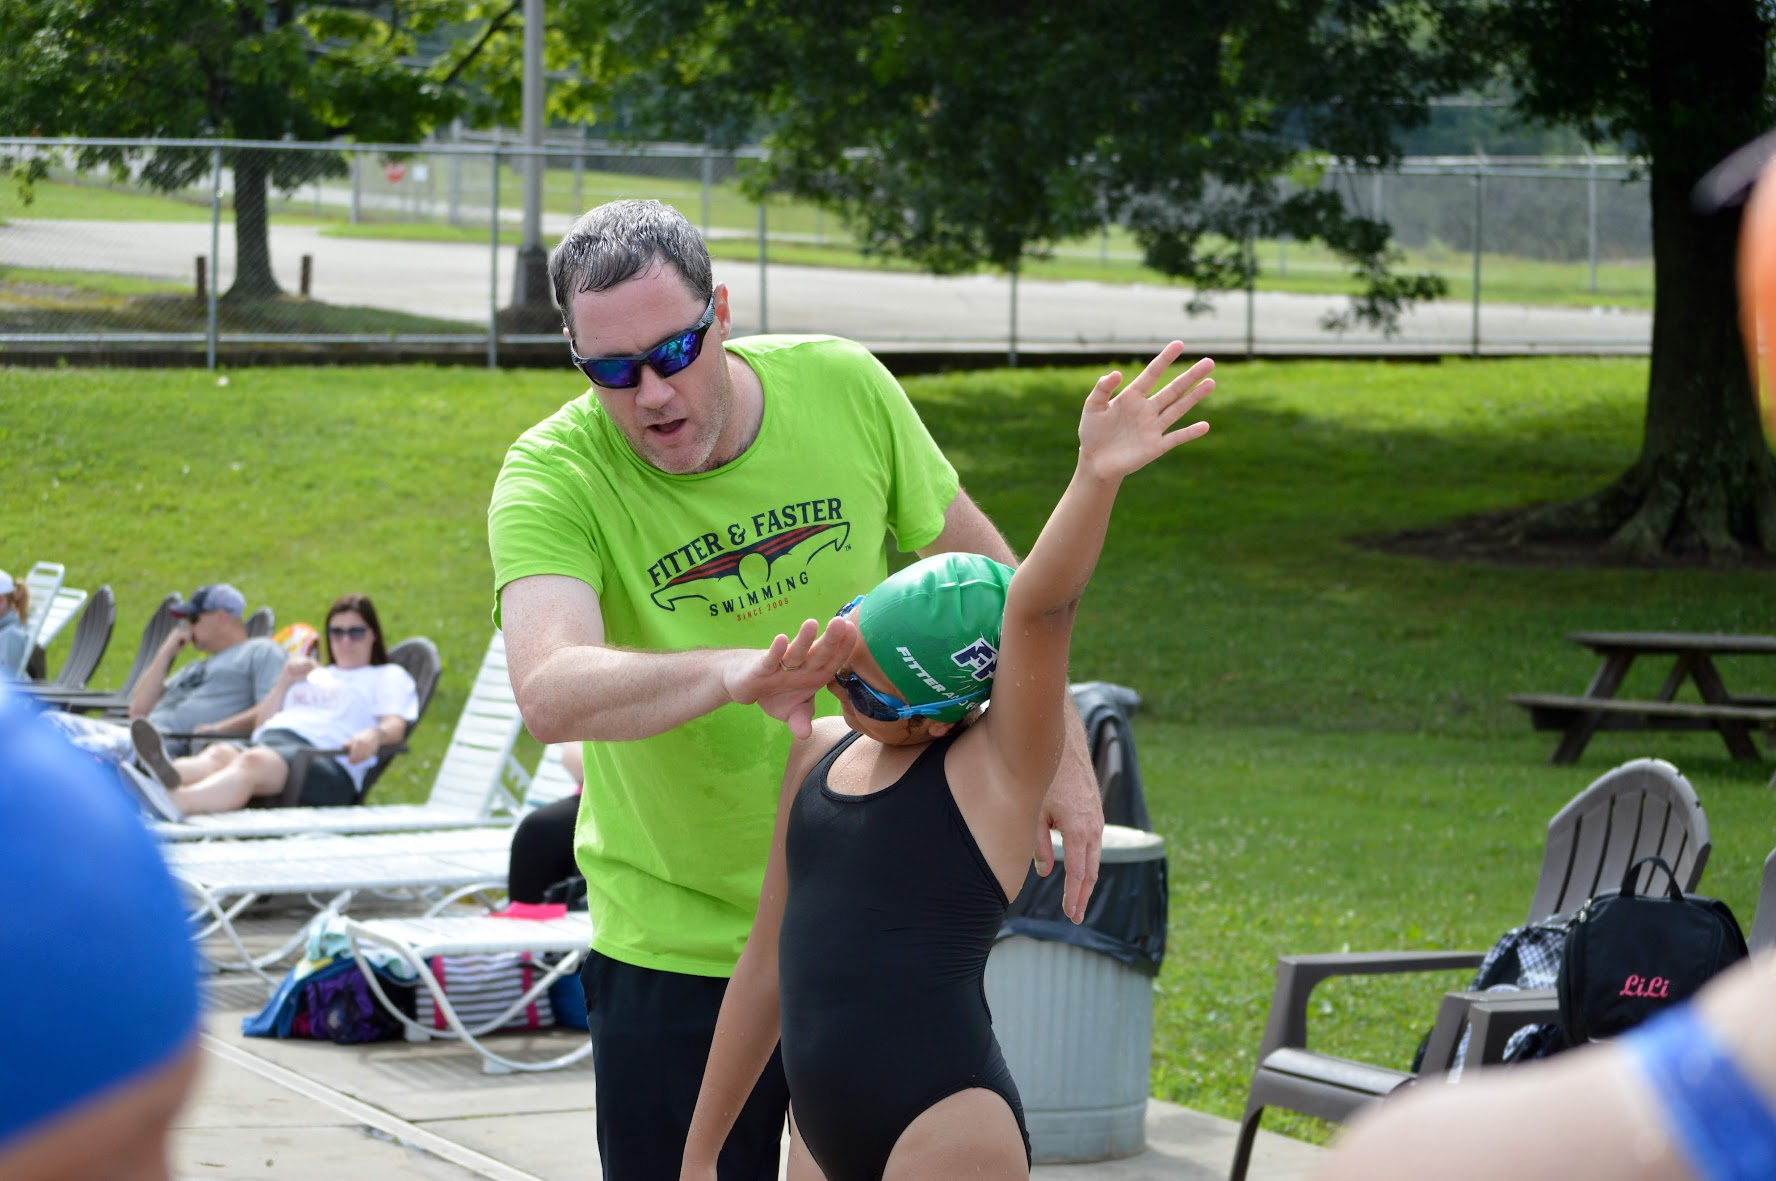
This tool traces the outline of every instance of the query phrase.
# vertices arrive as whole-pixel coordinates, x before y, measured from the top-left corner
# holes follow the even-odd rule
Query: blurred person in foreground
[[[1732,967],[1696,996],[1609,1042],[1597,1043],[1536,1064],[1480,1070],[1453,1087],[1427,1080],[1365,1111],[1329,1154],[1314,1181],[1495,1181],[1568,1181],[1572,1178],[1607,1178],[1613,1181],[1765,1181],[1776,1176],[1776,1006],[1776,954],[1766,951]]]
[[[7,901],[3,928],[13,960],[0,982],[0,1176],[11,1181],[143,1181],[168,1177],[167,1133],[198,1072],[198,975],[183,906],[155,844],[112,775],[42,722],[24,696],[0,679],[0,893]]]
[[[1566,1181],[1573,1177],[1610,1178],[1614,1181],[1762,1181],[1776,1177],[1776,951],[1766,949],[1722,974],[1697,996],[1616,1038],[1536,1065],[1485,1071],[1455,1087],[1420,1085],[1366,1112],[1337,1145],[1316,1181],[1405,1181],[1422,1177]],[[1711,215],[1744,201],[1738,267],[1741,331],[1768,434],[1776,439],[1776,404],[1770,380],[1769,350],[1776,347],[1776,132],[1770,132],[1725,160],[1700,181],[1693,197],[1700,212]]]

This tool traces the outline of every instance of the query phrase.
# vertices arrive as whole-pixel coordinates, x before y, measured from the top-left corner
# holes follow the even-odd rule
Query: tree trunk
[[[1693,186],[1708,169],[1762,129],[1756,123],[1765,81],[1766,30],[1754,0],[1653,0],[1650,25],[1650,92],[1644,136],[1649,155],[1655,277],[1652,354],[1643,445],[1638,461],[1611,486],[1585,500],[1544,510],[1529,521],[1530,534],[1583,533],[1608,537],[1607,548],[1617,555],[1647,562],[1673,552],[1705,553],[1711,561],[1734,563],[1748,546],[1776,554],[1776,467],[1762,433],[1739,329],[1734,276],[1740,209],[1700,215],[1690,202]]]
[[[224,298],[234,301],[272,298],[283,294],[273,274],[269,252],[268,193],[269,162],[262,151],[237,152],[233,161],[236,252],[237,265],[234,283]]]

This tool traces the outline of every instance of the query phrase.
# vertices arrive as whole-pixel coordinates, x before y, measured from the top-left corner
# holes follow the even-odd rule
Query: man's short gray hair
[[[713,293],[712,267],[706,244],[697,229],[680,212],[656,200],[617,200],[594,208],[577,219],[549,257],[549,271],[557,306],[570,333],[573,328],[571,300],[579,292],[602,292],[647,271],[659,261],[671,266],[696,298],[706,301]]]

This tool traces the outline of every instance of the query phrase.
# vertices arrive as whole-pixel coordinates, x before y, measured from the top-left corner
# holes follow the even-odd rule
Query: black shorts
[[[659,971],[628,964],[591,951],[581,970],[593,1047],[598,1148],[606,1181],[673,1181],[678,1177],[685,1143],[727,980]],[[789,1096],[779,1053],[774,1051],[717,1159],[719,1181],[776,1181]]]
[[[301,806],[348,806],[358,803],[357,788],[345,766],[332,755],[313,758],[298,801]],[[262,732],[254,743],[272,750],[289,765],[299,751],[316,749],[313,744],[299,734],[286,729],[273,729]]]

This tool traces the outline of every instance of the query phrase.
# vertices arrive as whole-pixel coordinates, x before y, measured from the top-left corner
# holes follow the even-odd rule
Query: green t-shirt
[[[920,549],[938,537],[959,480],[894,378],[860,345],[830,337],[755,336],[726,343],[757,374],[765,394],[759,435],[743,455],[718,470],[685,476],[662,473],[636,456],[589,391],[522,436],[509,451],[492,497],[488,522],[497,593],[515,579],[542,574],[575,576],[598,592],[607,643],[646,650],[762,647],[810,617],[823,621],[886,575],[885,541],[891,533],[902,550]],[[712,976],[731,975],[756,910],[790,735],[785,726],[753,706],[728,705],[653,739],[585,744],[586,785],[576,831],[576,858],[587,880],[595,949],[615,959],[653,969]]]

